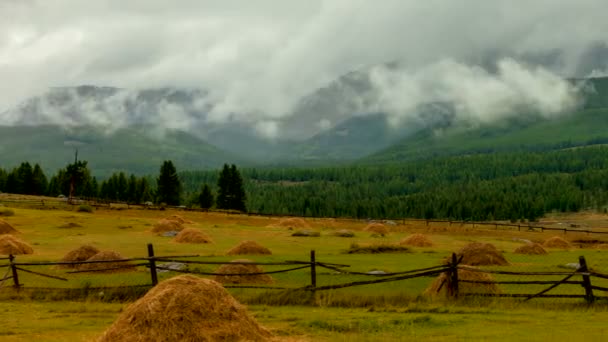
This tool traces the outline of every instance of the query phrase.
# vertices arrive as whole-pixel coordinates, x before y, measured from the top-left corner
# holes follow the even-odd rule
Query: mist
[[[200,132],[201,128],[235,123],[244,124],[258,135],[270,138],[303,137],[328,128],[353,115],[384,112],[395,126],[421,120],[415,108],[429,102],[452,102],[458,119],[484,123],[518,114],[522,108],[529,108],[549,118],[574,109],[579,102],[578,89],[564,78],[606,75],[608,22],[602,18],[608,7],[602,0],[561,1],[537,0],[514,6],[511,1],[424,1],[388,0],[380,3],[358,0],[288,2],[282,1],[182,1],[178,3],[159,1],[120,1],[86,2],[74,0],[40,1],[8,1],[0,2],[0,12],[6,20],[0,22],[0,123],[9,125],[51,123],[68,127],[83,124],[100,125],[110,130],[136,123]],[[118,88],[92,99],[70,91],[72,104],[49,101],[57,87],[74,87],[85,84]],[[303,103],[330,88],[343,89],[345,95],[319,112],[303,110]],[[177,89],[190,95],[183,102],[160,97],[158,101],[141,101],[141,93],[150,89]],[[340,82],[341,76],[355,71],[368,81],[369,89],[350,89]],[[31,110],[34,95],[37,111]]]

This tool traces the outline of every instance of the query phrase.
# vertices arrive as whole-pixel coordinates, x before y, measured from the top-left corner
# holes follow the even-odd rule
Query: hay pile
[[[6,255],[13,254],[11,255],[32,254],[34,249],[27,243],[12,235],[8,234],[0,235],[0,254]]]
[[[267,248],[262,246],[255,241],[247,240],[248,241],[243,241],[234,247],[227,251],[226,255],[270,255],[273,253]]]
[[[0,220],[0,234],[15,234],[19,232],[14,228],[7,222],[2,220]]]
[[[371,223],[364,228],[364,231],[370,232],[376,234],[382,235],[386,235],[390,232],[389,231],[385,226],[384,224],[378,223]]]
[[[182,217],[178,215],[172,215],[165,218],[165,220],[166,220],[178,222],[181,224],[190,224],[195,223]]]
[[[499,252],[493,244],[485,243],[473,242],[462,248],[458,253],[458,258],[462,257],[462,264],[474,266],[483,265],[494,265],[505,266],[510,264],[504,257],[500,251]]]
[[[201,231],[197,229],[191,228],[186,228],[177,234],[173,242],[182,243],[210,243],[211,239]]]
[[[515,249],[514,253],[520,254],[535,255],[544,255],[548,253],[546,251],[540,244],[536,243],[528,243],[526,244],[521,246]]]
[[[177,221],[164,219],[159,221],[152,227],[152,232],[156,233],[161,234],[168,231],[180,231],[184,229],[181,223]]]
[[[106,262],[104,263],[90,263],[82,264],[78,267],[80,271],[81,270],[87,270],[102,273],[107,273],[122,272],[133,271],[137,268],[128,262]],[[126,259],[120,253],[113,251],[102,251],[85,260],[88,261],[104,261]],[[103,270],[108,269],[110,270]]]
[[[295,218],[291,218],[281,219],[278,223],[270,225],[271,227],[288,228],[293,228],[291,229],[300,228],[310,228],[310,225],[304,220],[305,219],[293,217]]]
[[[458,277],[459,281],[458,286],[459,294],[475,293],[496,294],[501,292],[497,284],[485,284],[461,282],[461,280],[478,281],[494,281],[494,279],[491,275],[486,273],[459,269],[458,272]],[[424,295],[431,296],[436,296],[442,293],[447,295],[447,273],[444,272],[439,275],[427,288],[424,292]]]
[[[104,333],[97,341],[102,342],[127,341],[147,341],[152,342],[173,341],[266,341],[272,336],[266,329],[259,325],[241,304],[237,301],[219,284],[211,280],[199,278],[189,275],[183,275],[164,281],[149,291],[146,295],[130,305]]]
[[[566,249],[570,248],[570,243],[567,241],[558,236],[554,236],[546,240],[543,244],[544,247],[549,248],[557,248]]]
[[[214,280],[223,284],[270,284],[274,282],[273,278],[267,274],[258,274],[265,272],[262,268],[254,264],[242,264],[245,263],[253,263],[253,261],[246,259],[231,260],[231,264],[225,264],[219,267],[214,273],[222,275],[214,275]]]
[[[417,233],[409,236],[399,242],[400,245],[407,245],[417,247],[429,247],[433,246],[433,244],[431,240],[426,236],[422,234]]]
[[[76,262],[85,261],[92,257],[100,252],[100,250],[93,246],[89,245],[83,245],[69,252],[60,260],[63,262]],[[71,265],[59,265],[60,268],[77,268],[85,264],[79,264]],[[101,265],[100,263],[96,265]]]

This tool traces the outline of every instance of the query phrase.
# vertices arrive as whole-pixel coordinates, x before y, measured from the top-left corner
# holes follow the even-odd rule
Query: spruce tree
[[[176,169],[171,161],[164,161],[160,169],[160,173],[157,179],[157,202],[176,206],[180,204],[181,183],[178,177]]]
[[[5,191],[6,182],[7,174],[5,170],[1,168],[0,169],[0,193]]]
[[[202,188],[201,192],[199,196],[199,204],[201,208],[207,210],[213,206],[214,202],[214,197],[209,186],[205,183]]]
[[[32,174],[32,187],[31,185],[32,194],[37,195],[41,195],[46,194],[48,185],[47,179],[44,173],[39,164],[35,164]]]
[[[242,178],[239,171],[234,164],[232,164],[229,172],[230,176],[230,209],[238,210],[244,212],[246,211],[245,201],[246,197]]]
[[[225,163],[219,175],[217,183],[218,187],[218,192],[217,196],[216,205],[218,209],[230,209],[230,184],[231,180],[230,178],[231,174],[230,171],[230,167]]]

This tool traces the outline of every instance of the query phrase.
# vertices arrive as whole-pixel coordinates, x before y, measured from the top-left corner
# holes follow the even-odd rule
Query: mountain
[[[95,176],[105,177],[116,171],[125,171],[140,174],[156,174],[164,160],[172,160],[179,170],[218,168],[226,162],[232,163],[249,164],[245,159],[221,150],[199,138],[181,131],[174,130],[158,131],[151,127],[143,126],[124,128],[109,132],[92,127],[80,127],[68,129],[52,125],[40,126],[0,126],[0,168],[11,168],[23,161],[40,164],[47,173],[52,173],[73,161],[76,148],[80,159],[87,160]]]

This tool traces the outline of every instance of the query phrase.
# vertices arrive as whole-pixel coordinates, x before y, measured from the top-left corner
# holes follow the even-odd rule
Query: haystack
[[[191,228],[186,228],[179,232],[175,237],[174,241],[178,243],[210,243],[211,239],[201,231],[197,229]]]
[[[193,222],[182,217],[178,215],[173,215],[166,217],[165,220],[174,221],[178,222],[181,224],[192,224]]]
[[[89,245],[83,245],[69,252],[60,260],[63,262],[76,262],[85,261],[92,257],[100,252],[100,250],[93,246]],[[60,265],[59,268],[78,268],[84,264],[75,264],[73,265],[69,264],[67,265]],[[101,265],[100,263],[96,265]]]
[[[364,231],[370,232],[376,234],[382,235],[386,235],[390,232],[389,231],[385,226],[384,224],[378,223],[371,223],[364,228]]]
[[[87,270],[102,273],[110,273],[119,272],[134,271],[135,267],[129,262],[106,262],[102,263],[89,263],[83,264],[78,267],[81,270]],[[126,259],[120,253],[113,251],[102,251],[85,260],[88,261],[104,261],[117,260]]]
[[[15,234],[19,232],[14,228],[7,222],[2,220],[0,220],[0,234]]]
[[[474,242],[467,245],[460,250],[458,254],[459,259],[462,255],[462,260],[461,264],[474,266],[483,265],[494,265],[505,266],[510,264],[504,257],[500,251],[499,252],[493,244]]]
[[[544,255],[548,253],[546,251],[540,244],[536,243],[528,243],[526,244],[521,246],[515,249],[514,253],[520,254],[537,255]]]
[[[434,246],[432,242],[426,235],[420,234],[417,233],[409,236],[403,239],[398,243],[402,245],[407,245],[417,247],[429,247]]]
[[[481,272],[458,269],[458,280],[459,278],[458,288],[459,294],[475,293],[478,294],[482,293],[485,294],[496,294],[501,292],[497,284],[471,283],[462,282],[462,280],[475,281],[494,281],[494,278],[490,274]],[[448,286],[447,282],[448,280],[448,275],[444,272],[439,275],[427,288],[424,292],[424,295],[431,296],[436,296],[440,294],[446,294]]]
[[[0,235],[0,254],[4,255],[8,255],[10,254],[14,255],[29,254],[33,254],[33,248],[27,243],[12,235],[8,234]]]
[[[247,240],[248,241],[243,241],[234,247],[227,251],[226,255],[270,255],[273,253],[267,248],[262,246],[255,241]]]
[[[277,224],[273,224],[270,226],[274,227],[293,228],[293,229],[298,228],[310,228],[310,226],[304,219],[295,217],[291,218],[281,219]]]
[[[171,220],[163,219],[154,225],[152,232],[161,234],[161,233],[169,231],[180,231],[184,229],[181,223],[180,222]]]
[[[127,341],[148,341],[152,342],[169,341],[266,341],[272,336],[266,329],[259,325],[253,317],[247,312],[246,308],[239,303],[217,282],[188,275],[181,275],[162,282],[150,290],[146,295],[130,305],[104,333],[97,341],[102,342]]]
[[[249,263],[253,263],[253,261],[246,259],[231,260],[231,264],[225,264],[219,267],[214,273],[219,274],[214,277],[214,280],[223,284],[270,284],[274,282],[272,277],[267,274],[259,274],[265,272],[262,268],[254,264],[246,264]]]
[[[570,248],[570,243],[567,241],[558,236],[554,236],[546,240],[543,244],[544,247],[549,248],[557,248],[566,249]]]

